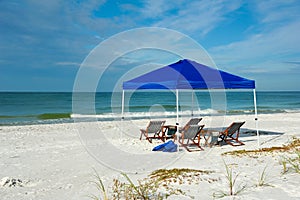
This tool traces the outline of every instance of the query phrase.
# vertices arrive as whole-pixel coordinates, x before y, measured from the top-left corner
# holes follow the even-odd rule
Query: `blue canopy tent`
[[[155,70],[137,77],[133,79],[123,82],[122,109],[122,119],[124,115],[124,100],[125,90],[144,90],[148,89],[167,90],[176,90],[176,100],[177,122],[178,123],[179,112],[178,101],[178,91],[190,89],[190,90],[213,89],[253,89],[254,97],[255,119],[256,120],[257,136],[259,136],[257,121],[257,109],[256,102],[255,81],[251,80],[238,76],[213,68],[198,63],[187,59],[184,59],[177,62]]]

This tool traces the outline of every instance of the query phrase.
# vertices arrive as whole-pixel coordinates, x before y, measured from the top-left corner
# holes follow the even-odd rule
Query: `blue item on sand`
[[[155,147],[154,147],[152,151],[156,151],[171,152],[176,152],[177,150],[178,145],[176,144],[171,140],[167,142],[159,145]]]

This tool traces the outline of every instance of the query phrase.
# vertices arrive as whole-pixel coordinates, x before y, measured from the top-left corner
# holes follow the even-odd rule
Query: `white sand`
[[[96,180],[93,176],[95,168],[106,185],[111,188],[113,178],[122,178],[119,171],[126,171],[129,177],[135,180],[145,178],[152,171],[162,168],[186,168],[206,170],[213,170],[214,172],[196,183],[177,186],[196,199],[213,199],[212,192],[220,190],[228,190],[225,175],[224,161],[233,168],[234,173],[238,173],[237,185],[246,185],[246,189],[236,196],[235,199],[300,199],[299,185],[300,181],[300,175],[292,172],[282,174],[283,167],[278,163],[285,153],[280,153],[265,155],[260,155],[254,158],[246,156],[241,157],[227,156],[221,156],[221,152],[243,149],[257,149],[257,137],[250,134],[241,135],[240,139],[244,142],[244,146],[234,147],[227,145],[220,147],[204,147],[204,151],[188,153],[180,147],[180,152],[174,153],[151,152],[152,148],[162,142],[156,141],[151,144],[145,140],[139,141],[139,128],[145,128],[149,120],[137,120],[122,122],[89,122],[62,124],[19,126],[0,126],[0,181],[0,199],[91,199],[88,195],[99,194],[91,181]],[[300,113],[287,113],[283,114],[259,114],[259,128],[264,131],[260,138],[261,147],[281,146],[291,141],[293,136],[300,137]],[[236,115],[223,117],[204,117],[202,123],[207,127],[227,126],[233,121],[247,121],[242,130],[255,129],[255,124],[252,115]],[[258,177],[266,166],[266,182],[273,186],[257,187]],[[13,178],[23,181],[11,187],[2,182]],[[173,196],[168,199],[191,199],[187,196]],[[175,119],[167,119],[167,124],[174,124]],[[210,177],[219,180],[214,182],[207,181]],[[189,119],[185,118],[179,121],[183,124]],[[222,199],[234,199],[231,197],[226,197]]]

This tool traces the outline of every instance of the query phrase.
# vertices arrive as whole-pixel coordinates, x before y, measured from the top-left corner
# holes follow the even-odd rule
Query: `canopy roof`
[[[177,62],[142,75],[135,78],[127,81],[123,83],[123,90],[149,89],[255,89],[255,81],[251,80],[238,76],[213,68],[198,63],[187,59],[184,59]]]

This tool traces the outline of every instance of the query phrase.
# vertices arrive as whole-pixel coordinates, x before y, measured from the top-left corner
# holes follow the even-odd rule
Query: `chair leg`
[[[196,143],[194,140],[192,141],[194,144],[195,145],[202,151],[204,150],[200,145],[200,141],[199,139]]]
[[[184,147],[188,152],[192,152],[191,151],[188,147],[189,138],[188,140],[187,138],[187,143],[184,143],[184,139],[183,137],[181,142],[179,142],[183,148]]]
[[[149,136],[148,138],[148,134],[147,131],[141,130],[140,140],[142,140],[143,134],[149,142],[152,143],[152,140]]]
[[[192,152],[191,151],[187,146],[188,145],[183,145],[183,146],[188,152]]]
[[[140,140],[142,140],[142,136],[145,134],[145,130],[144,129],[140,129],[141,134],[140,135]]]
[[[244,145],[244,143],[238,140],[239,134],[239,129],[236,134],[236,137],[233,137],[234,134],[230,136],[229,135],[229,139],[226,139],[225,142],[233,146],[239,146]],[[231,142],[232,140],[236,142],[236,143],[233,143]],[[239,144],[236,144],[237,142]]]
[[[189,144],[190,138],[189,140],[188,138],[186,143],[184,143],[184,139],[182,137],[182,141],[179,140],[179,142],[181,145],[182,146],[189,152],[193,152],[192,151],[189,147],[189,145],[194,145],[198,147],[199,149],[200,150],[196,149],[198,150],[192,150],[195,151],[200,151],[204,150],[200,145],[200,141],[198,142],[193,141],[195,140],[191,140],[192,142],[192,144]]]
[[[240,141],[239,140],[234,138],[229,138],[231,139],[226,139],[225,141],[226,143],[231,145],[232,146],[239,146],[244,145],[244,143]],[[230,141],[235,141],[235,143],[234,143]]]
[[[142,140],[143,133],[141,131],[140,140]]]
[[[152,143],[152,138],[148,137],[147,136],[147,140],[151,143]]]

